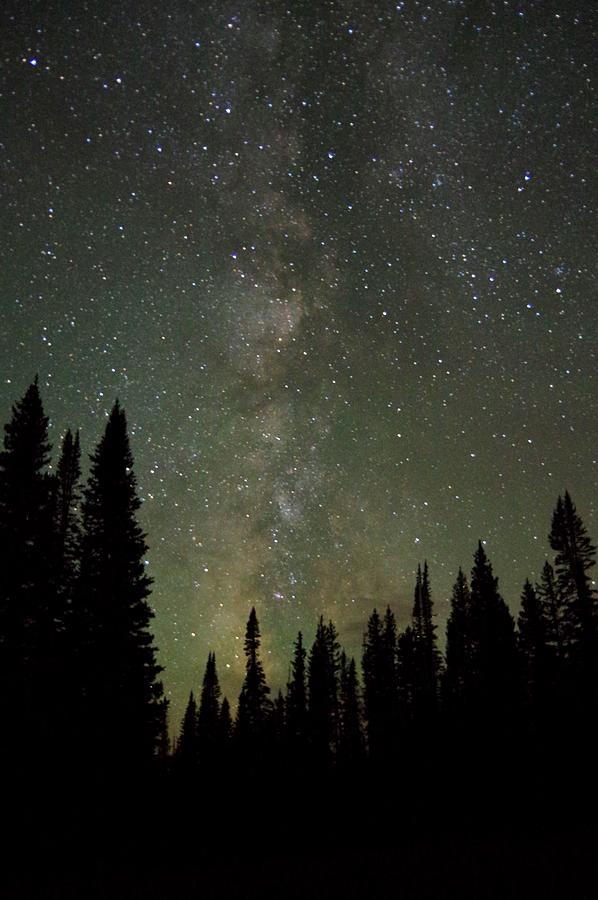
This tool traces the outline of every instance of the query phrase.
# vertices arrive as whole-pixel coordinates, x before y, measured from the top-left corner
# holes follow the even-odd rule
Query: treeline
[[[137,769],[140,773],[159,759],[162,772],[217,771],[293,763],[293,771],[350,771],[440,755],[459,766],[475,745],[540,756],[549,768],[567,741],[579,757],[594,750],[598,693],[598,606],[590,574],[596,551],[568,493],[558,499],[549,530],[550,557],[535,583],[525,581],[517,622],[504,601],[482,541],[476,549],[470,576],[459,570],[453,589],[444,652],[440,651],[427,563],[417,571],[410,625],[400,632],[391,609],[372,612],[365,631],[361,660],[346,657],[333,622],[319,620],[313,644],[307,649],[301,632],[296,636],[286,689],[272,696],[260,657],[260,631],[255,609],[250,612],[245,639],[246,671],[234,718],[228,700],[221,697],[215,655],[210,653],[198,698],[191,694],[173,753],[169,753],[165,701],[150,627],[152,612],[148,599],[152,583],[145,570],[146,542],[136,517],[139,507],[125,415],[117,401],[90,460],[89,477],[82,486],[79,433],[66,431],[55,468],[51,462],[48,428],[36,380],[13,409],[0,454],[0,710],[7,736],[0,744],[1,759],[27,771],[42,764],[68,774]]]
[[[221,699],[214,653],[209,655],[198,706],[192,692],[176,744],[175,761],[183,769],[224,759],[292,760],[296,764],[348,767],[364,761],[391,763],[441,751],[447,753],[486,742],[495,751],[516,745],[518,754],[541,745],[547,763],[563,738],[570,747],[586,738],[593,745],[598,699],[598,605],[590,574],[596,551],[568,493],[557,501],[549,534],[552,562],[547,560],[536,584],[525,581],[517,622],[503,598],[482,541],[477,545],[470,577],[459,569],[452,593],[444,656],[439,649],[428,566],[418,567],[410,625],[399,633],[393,610],[372,612],[364,635],[360,677],[357,663],[341,649],[335,625],[320,618],[313,643],[308,653],[300,631],[295,642],[286,691],[272,698],[259,656],[260,634],[255,608],[250,613],[245,639],[246,673],[239,698],[236,719],[232,722],[227,698]]]
[[[5,427],[4,448],[0,455],[0,715],[6,731],[0,749],[4,764],[28,773],[51,772],[73,778],[83,768],[87,776],[125,766],[141,767],[155,757],[159,745],[165,745],[166,708],[149,624],[153,614],[147,600],[152,580],[145,573],[146,540],[136,520],[137,498],[125,415],[118,402],[114,405],[100,440],[90,458],[89,479],[82,487],[79,432],[66,431],[56,466],[52,467],[48,430],[36,379],[12,411],[12,419]]]

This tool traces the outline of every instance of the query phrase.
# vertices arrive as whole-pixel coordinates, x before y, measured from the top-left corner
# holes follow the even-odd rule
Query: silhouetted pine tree
[[[236,738],[241,744],[250,745],[258,754],[262,753],[268,718],[271,712],[272,704],[269,696],[270,690],[266,682],[263,666],[259,657],[260,633],[255,608],[252,608],[247,625],[244,648],[246,657],[246,673],[239,699],[235,731]]]
[[[528,711],[528,715],[534,725],[546,713],[550,699],[553,670],[550,649],[547,642],[547,624],[542,603],[530,582],[526,579],[521,598],[521,604],[518,620],[518,642],[523,664],[523,673]]]
[[[112,409],[104,434],[91,458],[90,477],[84,494],[83,511],[84,535],[80,582],[73,622],[79,644],[79,669],[83,688],[81,711],[84,740],[91,757],[103,762],[144,765],[154,754],[160,729],[162,685],[156,679],[161,668],[157,663],[149,625],[154,613],[147,602],[151,581],[145,573],[144,559],[147,549],[144,535],[135,518],[139,507],[125,415],[117,402]]]
[[[553,514],[551,531],[549,536],[550,546],[555,552],[555,564],[556,584],[563,611],[565,630],[565,649],[567,656],[575,655],[577,647],[582,655],[587,656],[594,653],[596,642],[598,614],[596,593],[592,587],[589,571],[595,564],[596,548],[592,543],[571,499],[567,491],[563,500],[560,496]]]
[[[364,683],[364,702],[369,752],[373,758],[386,757],[394,752],[398,726],[398,683],[397,660],[397,633],[395,617],[391,609],[387,607],[383,621],[375,609],[369,619],[363,643],[362,668]]]
[[[473,687],[474,671],[471,599],[467,578],[460,568],[453,590],[451,600],[451,608],[446,631],[446,667],[443,677],[443,697],[449,721],[462,718],[471,702]]]
[[[316,635],[309,655],[308,670],[308,716],[309,738],[315,759],[325,764],[336,751],[338,732],[338,676],[340,660],[336,628],[332,622],[325,625],[322,615],[317,626]]]
[[[233,733],[233,723],[231,715],[229,700],[224,696],[220,707],[219,724],[219,739],[221,748],[225,751],[231,740]]]
[[[180,732],[176,747],[176,759],[180,766],[186,769],[194,767],[198,761],[197,707],[193,692],[191,692],[189,698],[182,721]]]
[[[198,749],[201,762],[212,760],[219,750],[220,726],[220,688],[216,665],[215,653],[209,653],[204,676],[197,718]]]
[[[347,662],[346,653],[342,651],[340,661],[339,710],[339,716],[340,732],[338,750],[338,758],[340,763],[346,765],[353,765],[362,759],[364,752],[364,744],[361,721],[361,711],[359,697],[359,689],[355,662],[354,658]]]
[[[306,651],[303,645],[303,637],[301,631],[299,631],[294,647],[291,665],[290,679],[287,685],[286,708],[286,727],[290,749],[292,753],[300,753],[305,744],[307,733],[307,697],[306,674]]]
[[[4,706],[3,719],[16,741],[4,742],[4,750],[9,743],[20,757],[24,746],[36,751],[41,740],[47,740],[52,728],[53,693],[55,689],[56,635],[62,613],[58,606],[53,573],[53,552],[54,540],[52,514],[53,482],[47,471],[50,449],[47,433],[48,420],[44,413],[36,379],[21,400],[12,407],[12,420],[5,426],[4,449],[0,454],[0,702]]]
[[[543,568],[540,581],[536,586],[536,593],[542,604],[546,625],[548,646],[552,648],[560,665],[564,657],[563,621],[564,615],[564,605],[557,586],[553,567],[546,561]]]
[[[487,724],[492,720],[497,727],[504,724],[514,716],[520,702],[520,670],[513,617],[498,590],[498,580],[493,574],[492,567],[480,540],[475,556],[471,577],[471,613],[474,689],[476,700],[476,714],[481,722],[486,719]]]
[[[415,699],[416,715],[422,718],[428,719],[435,714],[438,700],[438,683],[441,666],[441,658],[437,644],[436,628],[433,618],[433,606],[431,595],[427,562],[425,562],[423,571],[418,565],[412,619],[412,626],[415,644],[416,694]]]
[[[400,726],[403,734],[414,718],[418,691],[418,663],[416,635],[412,626],[407,626],[404,631],[399,634],[397,641],[397,660],[398,682],[399,712]]]
[[[64,437],[56,474],[55,519],[57,566],[57,585],[59,593],[63,595],[67,608],[72,602],[78,574],[81,549],[81,528],[78,512],[81,497],[79,483],[81,472],[79,431],[73,436],[69,428]]]

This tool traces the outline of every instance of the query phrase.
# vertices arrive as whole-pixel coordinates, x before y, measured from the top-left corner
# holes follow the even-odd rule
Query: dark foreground
[[[0,890],[2,898],[38,898],[42,900],[111,900],[117,898],[157,900],[241,898],[315,898],[449,898],[478,900],[512,898],[563,898],[594,900],[598,895],[598,833],[593,789],[586,790],[572,778],[571,791],[552,798],[545,787],[522,786],[514,803],[514,787],[494,778],[465,790],[456,784],[441,791],[416,785],[382,785],[371,771],[348,783],[340,775],[318,783],[304,777],[278,778],[269,793],[251,780],[201,786],[178,782],[174,777],[156,780],[151,791],[124,783],[118,790],[101,785],[64,798],[59,788],[23,788],[10,813],[13,825],[7,840]]]

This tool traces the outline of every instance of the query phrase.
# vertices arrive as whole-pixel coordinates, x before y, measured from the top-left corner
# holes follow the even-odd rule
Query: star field
[[[256,604],[272,684],[284,684],[292,639],[301,627],[311,640],[318,614],[334,617],[346,647],[357,654],[370,608],[391,603],[403,624],[409,615],[416,563],[428,559],[440,623],[457,567],[469,568],[478,537],[485,540],[505,597],[515,609],[524,577],[537,577],[544,560],[551,512],[558,494],[568,487],[593,537],[597,536],[596,389],[596,18],[591,2],[356,2],[154,3],[6,2],[0,12],[0,286],[1,406],[5,418],[37,371],[56,449],[65,428],[81,426],[83,448],[92,451],[116,395],[127,410],[154,585],[155,631],[175,725],[189,690],[197,685],[209,650],[215,650],[224,690],[235,700],[243,668],[242,638],[249,607]]]

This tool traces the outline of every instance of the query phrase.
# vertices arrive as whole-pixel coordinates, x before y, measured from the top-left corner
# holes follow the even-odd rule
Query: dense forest
[[[145,572],[146,542],[136,517],[139,506],[124,410],[116,402],[91,460],[88,482],[82,487],[79,433],[66,431],[56,466],[51,466],[48,426],[36,380],[13,408],[0,457],[0,703],[5,730],[0,750],[7,802],[17,838],[41,833],[41,844],[52,859],[60,846],[78,847],[76,858],[89,860],[90,835],[112,834],[125,859],[149,848],[149,833],[161,828],[163,847],[198,854],[198,846],[221,845],[231,823],[243,822],[243,845],[274,843],[280,826],[286,847],[306,838],[325,839],[328,846],[397,840],[399,834],[419,835],[414,855],[423,859],[434,832],[502,825],[510,829],[585,821],[595,804],[596,723],[598,707],[598,598],[590,576],[596,551],[568,492],[558,498],[549,527],[549,558],[538,575],[524,583],[517,620],[502,597],[482,541],[476,548],[470,575],[459,569],[453,590],[443,652],[440,647],[427,563],[417,570],[410,625],[400,633],[392,609],[373,610],[364,628],[362,659],[348,658],[340,646],[335,623],[320,618],[311,648],[297,634],[285,689],[272,696],[260,657],[260,631],[255,609],[250,612],[245,638],[246,673],[233,717],[228,699],[221,697],[215,654],[210,653],[199,693],[192,692],[175,740],[169,740],[165,700],[151,632],[150,581]],[[184,823],[190,814],[195,821],[191,832]]]

